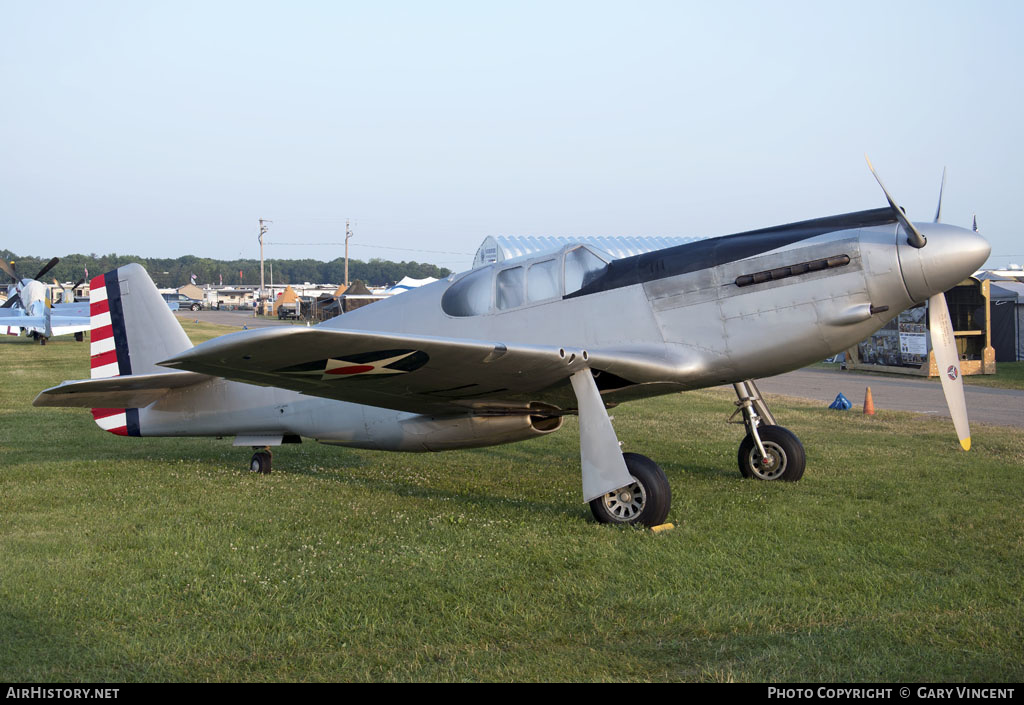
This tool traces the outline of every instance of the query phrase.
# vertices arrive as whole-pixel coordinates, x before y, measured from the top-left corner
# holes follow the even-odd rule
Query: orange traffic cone
[[[866,415],[875,415],[875,410],[871,390],[869,385],[866,390],[863,412]]]

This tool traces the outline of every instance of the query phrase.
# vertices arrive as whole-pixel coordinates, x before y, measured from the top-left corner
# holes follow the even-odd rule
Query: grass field
[[[249,452],[214,439],[127,439],[100,432],[86,411],[31,408],[36,392],[65,379],[88,377],[87,345],[60,338],[43,347],[14,338],[0,341],[0,681],[364,681],[1020,681],[1024,676],[1024,432],[974,425],[972,452],[962,453],[948,421],[883,411],[874,417],[836,412],[793,400],[773,400],[773,412],[806,443],[809,469],[801,483],[773,484],[741,480],[735,464],[742,427],[724,423],[733,410],[731,395],[713,389],[618,407],[615,424],[626,449],[647,454],[663,465],[673,486],[672,531],[661,533],[596,525],[580,497],[576,424],[539,440],[497,448],[424,455],[378,453],[325,447],[310,441],[277,450],[272,476],[246,473]],[[194,341],[225,331],[213,325],[185,324]]]

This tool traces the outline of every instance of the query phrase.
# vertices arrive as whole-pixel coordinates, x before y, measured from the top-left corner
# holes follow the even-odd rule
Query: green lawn
[[[968,375],[963,377],[965,384],[971,384],[982,386],[1024,390],[1024,362],[1001,362],[996,364],[996,375]]]
[[[84,410],[35,409],[30,401],[43,387],[88,375],[87,345],[59,338],[44,347],[13,338],[0,341],[0,499],[0,680],[7,681],[481,681],[1020,681],[1024,676],[1024,432],[973,424],[971,452],[961,452],[948,421],[892,412],[841,414],[784,399],[772,411],[806,443],[809,469],[799,484],[771,484],[741,480],[735,462],[742,427],[724,423],[733,410],[732,395],[714,389],[620,406],[614,420],[625,449],[645,453],[661,463],[673,486],[672,531],[661,533],[596,525],[581,500],[575,419],[559,433],[534,441],[497,448],[424,455],[379,453],[325,447],[310,441],[277,449],[272,476],[246,473],[249,451],[212,439],[128,439],[102,433]],[[184,323],[195,341],[223,332],[222,326]]]

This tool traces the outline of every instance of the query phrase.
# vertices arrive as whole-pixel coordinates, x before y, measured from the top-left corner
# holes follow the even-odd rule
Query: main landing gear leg
[[[802,477],[806,463],[805,452],[798,438],[789,430],[778,425],[752,379],[733,384],[737,395],[737,413],[742,413],[747,433],[738,450],[738,466],[743,477],[772,481],[776,480],[797,481]]]
[[[602,523],[656,526],[664,523],[670,509],[671,491],[667,478],[661,468],[649,458],[635,453],[623,453],[590,369],[585,368],[572,375],[570,379],[578,404],[583,494],[596,520]]]

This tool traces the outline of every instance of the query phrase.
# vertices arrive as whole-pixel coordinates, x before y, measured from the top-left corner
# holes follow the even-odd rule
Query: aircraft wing
[[[89,303],[76,303],[74,304],[56,304],[51,309],[51,319],[66,321],[88,325],[90,321]],[[0,308],[0,318],[27,318],[31,320],[42,320],[42,316],[30,317],[22,308]]]
[[[90,330],[90,319],[75,316],[57,315],[50,315],[49,322],[53,335],[62,335]],[[47,324],[47,316],[30,316],[21,311],[20,315],[0,317],[3,325],[13,328],[17,327],[41,331],[45,331]]]
[[[642,366],[646,376],[663,372],[650,358],[620,353],[584,354],[583,350],[548,346],[508,344],[500,342],[321,328],[275,327],[256,331],[239,332],[211,340],[165,361],[161,365],[253,384],[285,388],[313,396],[420,413],[439,414],[493,408],[523,408],[528,401],[542,401],[550,390],[561,387],[573,399],[568,377],[587,366],[639,374]]]
[[[52,315],[50,318],[51,327],[54,335],[62,335],[90,330],[91,326],[89,318],[82,318],[77,316],[59,315]]]
[[[53,304],[51,308],[53,313],[58,315],[81,318],[87,323],[90,317],[90,304],[87,302],[75,302],[73,303],[63,303]]]

